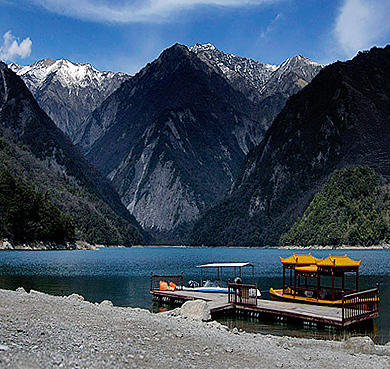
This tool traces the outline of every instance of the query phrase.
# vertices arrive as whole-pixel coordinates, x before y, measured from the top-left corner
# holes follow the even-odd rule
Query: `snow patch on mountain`
[[[83,122],[91,113],[96,108],[113,92],[125,81],[132,77],[124,73],[104,72],[99,71],[90,64],[73,63],[65,59],[56,60],[48,59],[43,59],[29,66],[21,66],[13,63],[8,66],[21,77],[41,107],[52,119],[61,130],[69,135],[74,141],[78,130]]]
[[[212,44],[196,44],[190,48],[198,57],[227,78],[237,90],[241,91],[253,100],[260,101],[276,93],[285,93],[288,97],[302,88],[310,82],[323,66],[301,55],[295,56],[288,59],[280,65],[265,64],[255,60],[226,53],[219,50]]]
[[[84,88],[92,85],[95,87],[104,85],[107,79],[112,79],[115,77],[120,77],[124,80],[130,77],[124,73],[104,72],[99,71],[90,64],[83,64],[70,62],[69,60],[63,59],[57,60],[45,59],[37,62],[29,66],[21,66],[13,63],[8,66],[16,73],[24,79],[28,87],[33,93],[44,85],[49,77],[55,76],[64,88]]]
[[[204,61],[211,66],[217,66],[220,70],[231,82],[237,74],[252,82],[256,88],[261,87],[269,79],[273,72],[277,70],[279,66],[259,62],[248,58],[237,56],[233,54],[225,53],[216,48],[214,45],[210,44],[200,45],[202,44],[197,44],[189,48],[193,52]]]

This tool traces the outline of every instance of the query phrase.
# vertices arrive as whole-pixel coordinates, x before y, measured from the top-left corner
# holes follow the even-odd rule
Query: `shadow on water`
[[[150,308],[149,281],[142,277],[109,277],[79,276],[75,277],[61,276],[0,276],[0,288],[15,290],[19,287],[23,287],[28,293],[31,289],[53,295],[66,296],[75,293],[80,295],[90,302],[99,302],[109,299],[117,306],[123,306],[138,307],[148,309]]]
[[[326,340],[342,340],[354,336],[369,336],[377,344],[383,344],[387,342],[384,337],[380,336],[377,322],[373,321],[369,321],[357,324],[352,327],[342,328],[324,324],[312,322],[304,322],[298,319],[276,317],[270,314],[263,314],[260,318],[243,316],[233,316],[224,314],[213,318],[230,329],[236,328],[240,331],[244,331],[248,333],[253,333],[270,334],[280,336],[288,335],[292,337],[321,339]],[[149,310],[155,313],[160,313],[175,309],[179,305],[166,304],[154,300]]]
[[[360,324],[352,328],[343,329],[338,327],[310,322],[304,322],[297,320],[291,320],[287,321],[276,317],[266,315],[261,318],[227,317],[221,317],[216,319],[221,323],[227,326],[231,329],[235,328],[250,333],[254,333],[269,334],[281,336],[287,335],[292,337],[339,340],[355,336],[370,336],[376,344],[380,343],[377,326],[373,321]]]

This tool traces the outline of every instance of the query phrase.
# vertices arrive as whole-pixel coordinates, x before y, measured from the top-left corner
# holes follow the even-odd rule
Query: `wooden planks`
[[[306,320],[320,322],[335,325],[343,325],[342,318],[342,309],[335,307],[319,306],[315,305],[294,303],[259,299],[257,305],[253,310],[266,313]]]
[[[164,300],[173,302],[174,300],[183,302],[189,300],[201,299],[207,301],[212,314],[226,310],[238,310],[246,312],[252,312],[259,316],[262,314],[271,314],[275,316],[292,318],[307,321],[320,322],[326,324],[337,326],[343,326],[354,322],[343,323],[342,314],[342,309],[338,307],[332,307],[298,303],[257,299],[257,306],[247,306],[229,303],[227,294],[210,293],[186,291],[160,291],[154,290],[150,292],[156,297]]]

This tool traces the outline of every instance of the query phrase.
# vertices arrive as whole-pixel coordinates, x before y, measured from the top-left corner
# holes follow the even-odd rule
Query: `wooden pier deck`
[[[190,291],[164,291],[154,290],[150,293],[156,298],[163,302],[166,302],[177,305],[181,304],[186,301],[199,299],[202,300],[207,301],[211,313],[221,310],[229,309],[233,308],[233,304],[228,303],[228,299],[227,294],[209,293]]]
[[[323,323],[327,325],[343,327],[365,320],[371,319],[377,315],[367,316],[361,317],[357,316],[356,319],[348,320],[343,319],[343,312],[341,307],[334,307],[297,303],[257,299],[256,305],[250,305],[228,302],[228,294],[209,293],[175,290],[177,291],[168,291],[150,290],[155,299],[172,304],[178,305],[188,300],[200,299],[208,302],[211,314],[213,316],[223,313],[230,313],[240,315],[246,315],[259,318],[268,314],[283,319],[296,319],[307,322]]]

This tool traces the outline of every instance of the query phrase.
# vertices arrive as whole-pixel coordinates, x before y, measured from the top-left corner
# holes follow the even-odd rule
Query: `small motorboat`
[[[212,293],[229,293],[229,286],[230,280],[224,287],[223,274],[223,270],[227,268],[233,268],[233,283],[238,284],[242,284],[242,268],[247,267],[252,267],[252,285],[254,285],[254,264],[250,263],[212,263],[197,266],[197,268],[200,268],[200,283],[192,280],[188,282],[188,286],[183,288],[184,291],[188,291]],[[209,280],[203,281],[203,269],[217,269],[217,280]],[[261,293],[259,289],[250,288],[249,291],[249,295],[252,297],[261,297]]]

